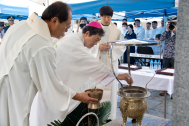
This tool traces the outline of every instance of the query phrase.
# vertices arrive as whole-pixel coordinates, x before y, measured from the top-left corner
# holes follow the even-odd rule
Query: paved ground
[[[161,91],[151,90],[149,90],[151,94],[151,96],[147,98],[146,99],[146,100],[148,104],[148,109],[146,113],[151,115],[161,117],[163,118],[164,116],[164,105],[165,97],[163,96],[159,96],[159,93],[161,93]],[[166,117],[169,119],[171,119],[172,115],[171,117],[172,113],[172,98],[171,100],[168,94],[167,97],[167,108]],[[120,117],[121,115],[121,113],[118,107],[117,111],[117,115],[115,116]],[[118,105],[119,103],[121,97],[119,97],[118,100]],[[171,124],[167,124],[169,125],[165,125],[167,126],[171,126]]]

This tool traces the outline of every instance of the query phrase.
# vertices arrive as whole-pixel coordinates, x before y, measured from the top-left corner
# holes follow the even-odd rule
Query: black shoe
[[[109,122],[113,120],[109,119],[107,120],[106,121],[107,124]]]

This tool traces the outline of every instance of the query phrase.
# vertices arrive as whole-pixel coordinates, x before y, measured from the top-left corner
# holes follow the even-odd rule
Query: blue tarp
[[[167,17],[173,15],[177,15],[178,7],[174,7],[174,8],[161,9],[145,10],[130,11],[126,11],[125,16],[124,18],[124,16],[119,16],[123,18],[115,19],[112,19],[112,21],[122,21],[122,19],[124,19],[126,17],[127,18],[128,22],[133,22],[133,19],[136,18],[148,18],[159,17],[163,17],[165,14]],[[88,18],[86,19],[93,19],[93,15],[92,14],[90,15],[91,14],[88,14],[84,15],[74,15],[73,18],[72,16],[73,20],[78,20],[83,16]],[[98,16],[96,19],[100,20],[100,19]]]
[[[137,18],[142,18],[157,17],[163,17],[164,15],[169,16],[173,15],[177,15],[178,7],[173,7],[175,8],[160,9],[147,10],[131,11],[127,11],[125,14],[126,17],[130,19]]]
[[[72,15],[72,20],[80,20],[81,17],[86,17],[88,20],[91,19],[101,20],[100,17],[92,14],[83,14],[81,15]],[[119,18],[114,17],[116,18],[113,17],[112,21],[122,21],[124,18],[124,16],[119,15],[118,14]],[[128,22],[132,22],[132,20],[128,19]],[[116,14],[115,13],[115,15],[116,15]]]
[[[175,0],[94,0],[96,1],[80,3],[76,4],[70,4],[70,5],[72,8],[74,16],[76,14],[88,14],[99,13],[99,10],[102,6],[107,5],[111,6],[112,7],[114,11],[123,11],[140,10],[155,9],[159,9],[166,8],[175,7]]]
[[[175,5],[175,0],[95,0],[91,2],[78,3],[76,4],[70,4],[71,8],[72,6],[73,15],[80,14],[90,14],[92,15],[88,15],[88,18],[92,20],[93,16],[92,14],[97,13],[99,12],[100,7],[105,6],[103,5],[108,5],[112,7],[114,11],[128,11],[135,10],[135,12],[134,12],[135,14],[137,9],[138,10],[140,10],[153,9],[174,7]],[[0,4],[0,19],[5,19],[9,16],[15,16],[16,19],[22,20],[27,19],[28,15],[28,8],[26,7],[17,7],[4,5]],[[78,16],[73,16],[73,19],[78,19],[82,16],[76,15]],[[127,15],[127,14],[132,15],[133,15],[132,11],[130,14],[126,12],[126,17]],[[119,19],[112,19],[115,20],[121,20]],[[148,16],[152,15],[154,14],[150,14]],[[140,18],[140,16],[136,17],[139,18]],[[134,18],[132,17],[127,17],[130,18]],[[141,12],[137,12],[138,13],[140,13]],[[152,16],[155,17],[157,16]]]
[[[14,19],[22,20],[26,20],[28,17],[29,11],[27,7],[21,7],[9,6],[0,4],[0,19],[7,19],[8,16],[13,16],[16,18]]]
[[[91,14],[84,14],[80,15],[72,15],[72,20],[80,20],[81,17],[86,17],[88,19],[93,19],[95,15]]]

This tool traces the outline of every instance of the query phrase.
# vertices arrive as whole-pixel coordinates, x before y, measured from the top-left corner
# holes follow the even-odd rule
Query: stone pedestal
[[[180,0],[179,2],[177,26],[176,39],[176,46],[175,52],[176,50],[175,57],[175,74],[174,85],[173,104],[173,115],[172,122],[174,126],[188,126],[189,120],[189,0]]]

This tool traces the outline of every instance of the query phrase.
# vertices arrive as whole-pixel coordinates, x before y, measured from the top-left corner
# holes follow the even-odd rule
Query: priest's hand
[[[76,93],[76,94],[72,99],[80,101],[84,103],[95,103],[99,100],[94,98],[89,97],[90,92],[83,92],[81,93]]]
[[[133,79],[132,78],[128,73],[123,73],[125,74],[118,74],[117,78],[120,80],[125,80],[128,84],[132,84],[133,83]]]
[[[106,43],[101,43],[100,45],[99,43],[99,48],[101,51],[105,51],[109,50],[111,46]]]

